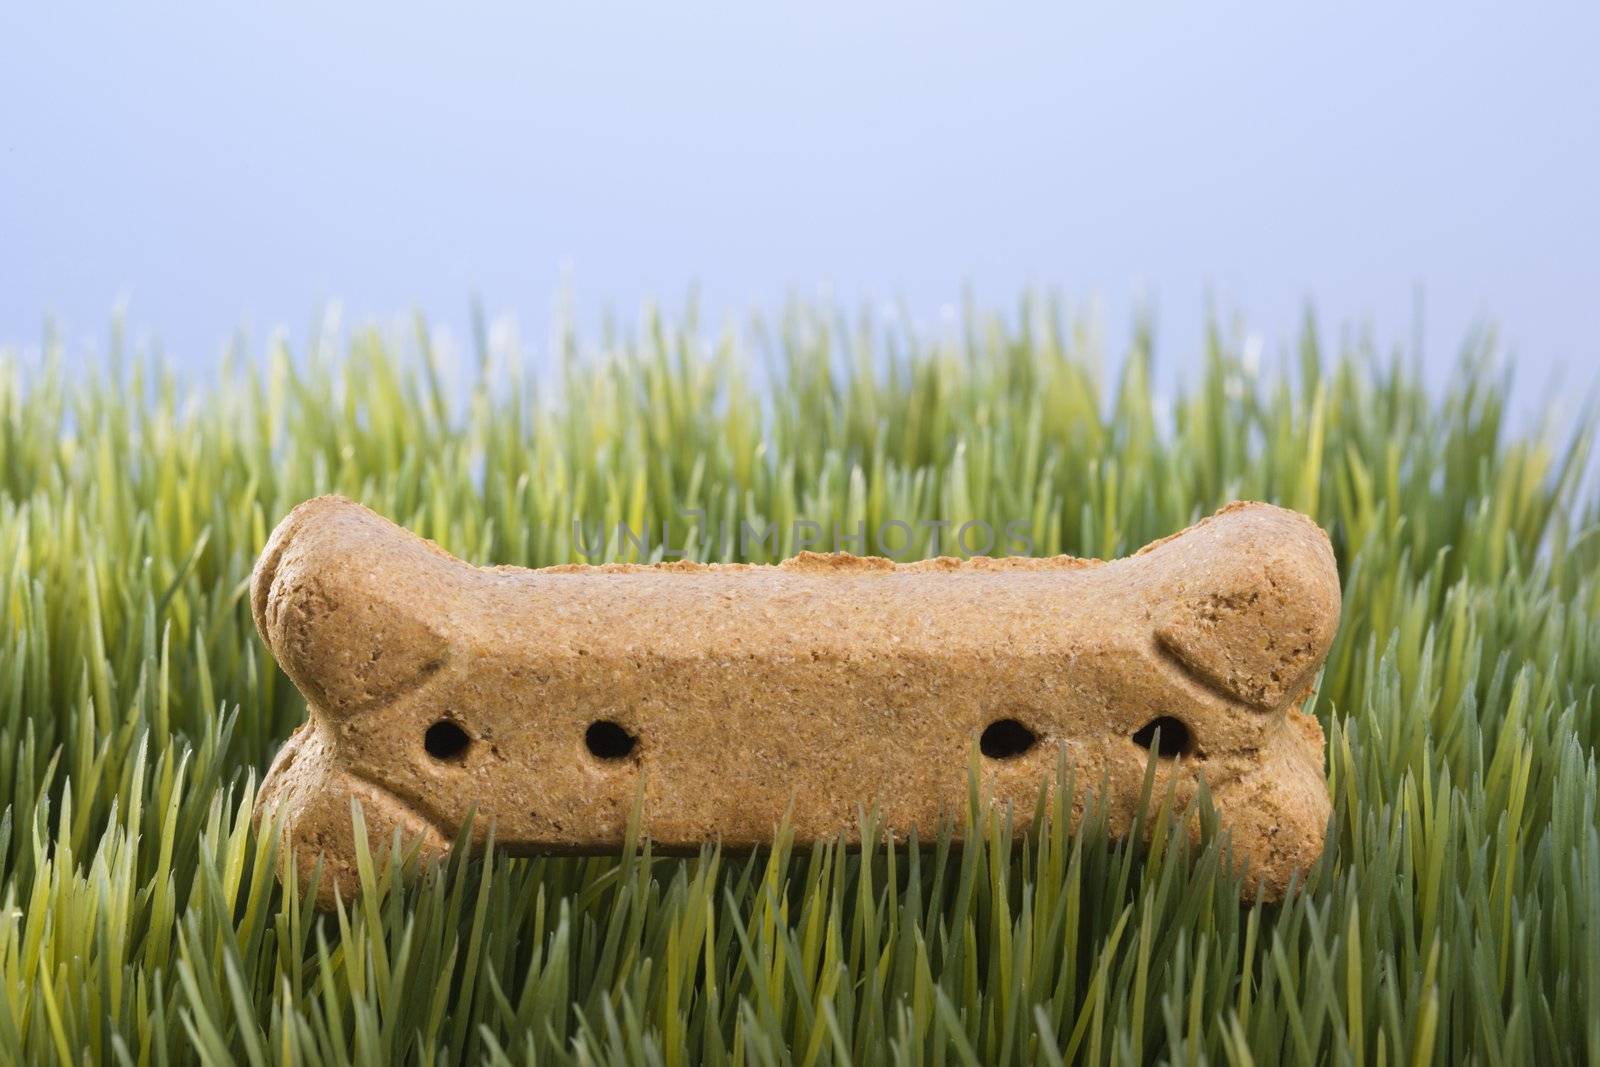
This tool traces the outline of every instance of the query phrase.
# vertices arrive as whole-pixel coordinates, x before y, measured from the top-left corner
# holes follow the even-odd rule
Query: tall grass
[[[934,341],[801,307],[751,335],[711,337],[652,318],[596,356],[559,352],[554,375],[483,353],[475,387],[453,396],[426,341],[361,332],[333,350],[271,353],[193,392],[150,362],[115,355],[92,376],[72,380],[53,341],[42,367],[0,357],[0,1043],[13,1062],[362,1062],[938,1063],[1226,1061],[1360,1064],[1600,1062],[1600,708],[1600,540],[1586,460],[1590,433],[1508,430],[1504,381],[1472,345],[1448,389],[1431,395],[1407,361],[1351,347],[1327,354],[1309,324],[1290,365],[1258,376],[1220,332],[1167,413],[1154,406],[1142,332],[1111,382],[1096,351],[1049,306],[1028,301],[1013,325],[975,314],[959,336]],[[1026,520],[1038,552],[1117,556],[1237,497],[1273,500],[1312,513],[1332,532],[1344,580],[1345,621],[1310,707],[1327,727],[1334,824],[1322,865],[1284,905],[1241,908],[1221,836],[1190,843],[1164,797],[1150,797],[1151,846],[1110,843],[1093,811],[1076,831],[1052,817],[1026,836],[975,802],[970,846],[775,849],[752,857],[653,858],[644,844],[612,858],[466,861],[421,874],[371,866],[360,902],[326,917],[274,879],[274,837],[249,823],[258,775],[304,707],[254,636],[244,592],[254,557],[274,522],[299,499],[330,490],[356,497],[473,561],[539,565],[578,559],[571,523],[671,526],[699,559],[738,548],[706,533],[751,523]],[[795,548],[788,533],[760,555],[779,557]]]

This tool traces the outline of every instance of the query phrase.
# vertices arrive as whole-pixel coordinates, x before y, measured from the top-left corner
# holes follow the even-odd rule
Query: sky
[[[104,347],[114,308],[181,367],[206,371],[234,335],[262,339],[279,326],[303,343],[318,308],[338,299],[346,322],[390,322],[414,309],[465,336],[473,299],[543,347],[558,294],[569,289],[581,323],[634,319],[646,299],[680,310],[692,289],[709,323],[823,294],[851,307],[896,305],[933,322],[970,289],[981,304],[1007,308],[1029,286],[1097,311],[1114,343],[1142,307],[1158,316],[1157,359],[1180,372],[1196,357],[1208,307],[1253,332],[1269,356],[1285,350],[1309,300],[1329,329],[1366,329],[1386,349],[1419,335],[1430,374],[1444,376],[1472,327],[1492,323],[1527,380],[1589,383],[1600,359],[1600,78],[1596,5],[942,4],[431,5],[287,3],[247,5],[8,5],[0,15],[0,344],[37,346],[48,315],[76,348]]]

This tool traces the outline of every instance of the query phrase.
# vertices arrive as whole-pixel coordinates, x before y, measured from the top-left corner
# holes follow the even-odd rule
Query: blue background
[[[1368,326],[1383,347],[1410,342],[1420,292],[1430,374],[1443,376],[1471,325],[1492,318],[1534,381],[1590,379],[1600,290],[1600,18],[1594,6],[1105,5],[1097,12],[1005,5],[865,4],[507,7],[303,3],[209,7],[9,5],[0,20],[0,339],[34,347],[52,313],[74,346],[104,345],[112,308],[124,300],[133,335],[154,337],[180,366],[208,368],[238,329],[258,340],[280,323],[302,344],[319,301],[342,297],[346,323],[420,308],[461,339],[471,298],[516,321],[533,351],[543,350],[556,294],[569,282],[582,322],[611,309],[628,322],[647,296],[676,311],[695,282],[709,322],[820,293],[874,308],[899,299],[916,319],[937,322],[970,286],[980,301],[1010,307],[1024,285],[1056,289],[1081,306],[1096,300],[1113,349],[1142,301],[1159,313],[1159,359],[1178,370],[1196,355],[1208,300],[1228,319],[1240,312],[1269,358],[1284,350],[1310,297],[1326,325]]]

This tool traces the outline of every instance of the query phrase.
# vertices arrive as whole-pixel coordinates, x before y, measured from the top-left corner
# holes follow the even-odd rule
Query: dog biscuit
[[[1298,707],[1331,647],[1341,606],[1338,575],[1328,537],[1306,516],[1269,505],[1242,502],[1120,560],[943,558],[899,565],[879,558],[804,553],[779,565],[691,564],[476,568],[346,498],[323,496],[300,504],[275,529],[252,575],[251,604],[260,636],[307,702],[308,717],[275,759],[259,791],[258,814],[279,808],[302,879],[322,857],[321,905],[357,886],[351,800],[357,799],[380,861],[397,829],[427,857],[443,856],[470,813],[473,834],[520,853],[592,853],[620,848],[634,805],[657,852],[693,851],[713,839],[735,849],[766,844],[786,817],[799,843],[857,834],[860,811],[875,805],[890,833],[932,839],[945,818],[960,826],[974,757],[983,794],[1013,806],[1016,824],[1026,826],[1063,750],[1075,770],[1074,816],[1098,792],[1117,834],[1131,826],[1150,760],[1183,803],[1204,779],[1253,897],[1258,882],[1273,899],[1320,855],[1328,812],[1321,727]]]

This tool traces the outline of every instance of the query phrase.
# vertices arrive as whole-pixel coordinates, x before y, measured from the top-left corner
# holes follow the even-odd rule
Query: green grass
[[[147,363],[116,357],[84,379],[0,357],[0,1050],[13,1062],[611,1062],[710,1063],[1230,1061],[1359,1064],[1600,1061],[1599,514],[1586,472],[1589,432],[1512,431],[1503,409],[1507,384],[1473,345],[1444,393],[1424,391],[1408,361],[1354,349],[1325,354],[1311,325],[1285,370],[1253,376],[1219,333],[1166,416],[1153,405],[1142,339],[1111,383],[1084,335],[1031,301],[1009,326],[974,315],[954,339],[927,340],[800,308],[746,339],[675,330],[652,319],[597,358],[560,355],[547,383],[496,358],[470,391],[450,397],[424,341],[358,334],[336,353],[271,353],[192,393]],[[541,565],[574,559],[571,519],[652,525],[692,507],[724,520],[1030,519],[1037,550],[1110,557],[1174,530],[1234,497],[1269,499],[1313,513],[1332,533],[1344,579],[1344,624],[1310,708],[1326,726],[1334,820],[1324,862],[1284,905],[1243,908],[1218,834],[1190,843],[1161,797],[1152,798],[1149,848],[1109,842],[1096,819],[1013,835],[1002,813],[975,808],[969,847],[776,850],[764,855],[464,861],[422,876],[378,868],[356,907],[322,918],[272,877],[274,840],[249,823],[258,776],[304,706],[257,642],[244,593],[252,562],[272,525],[298,500],[327,490],[350,494],[472,560]]]

